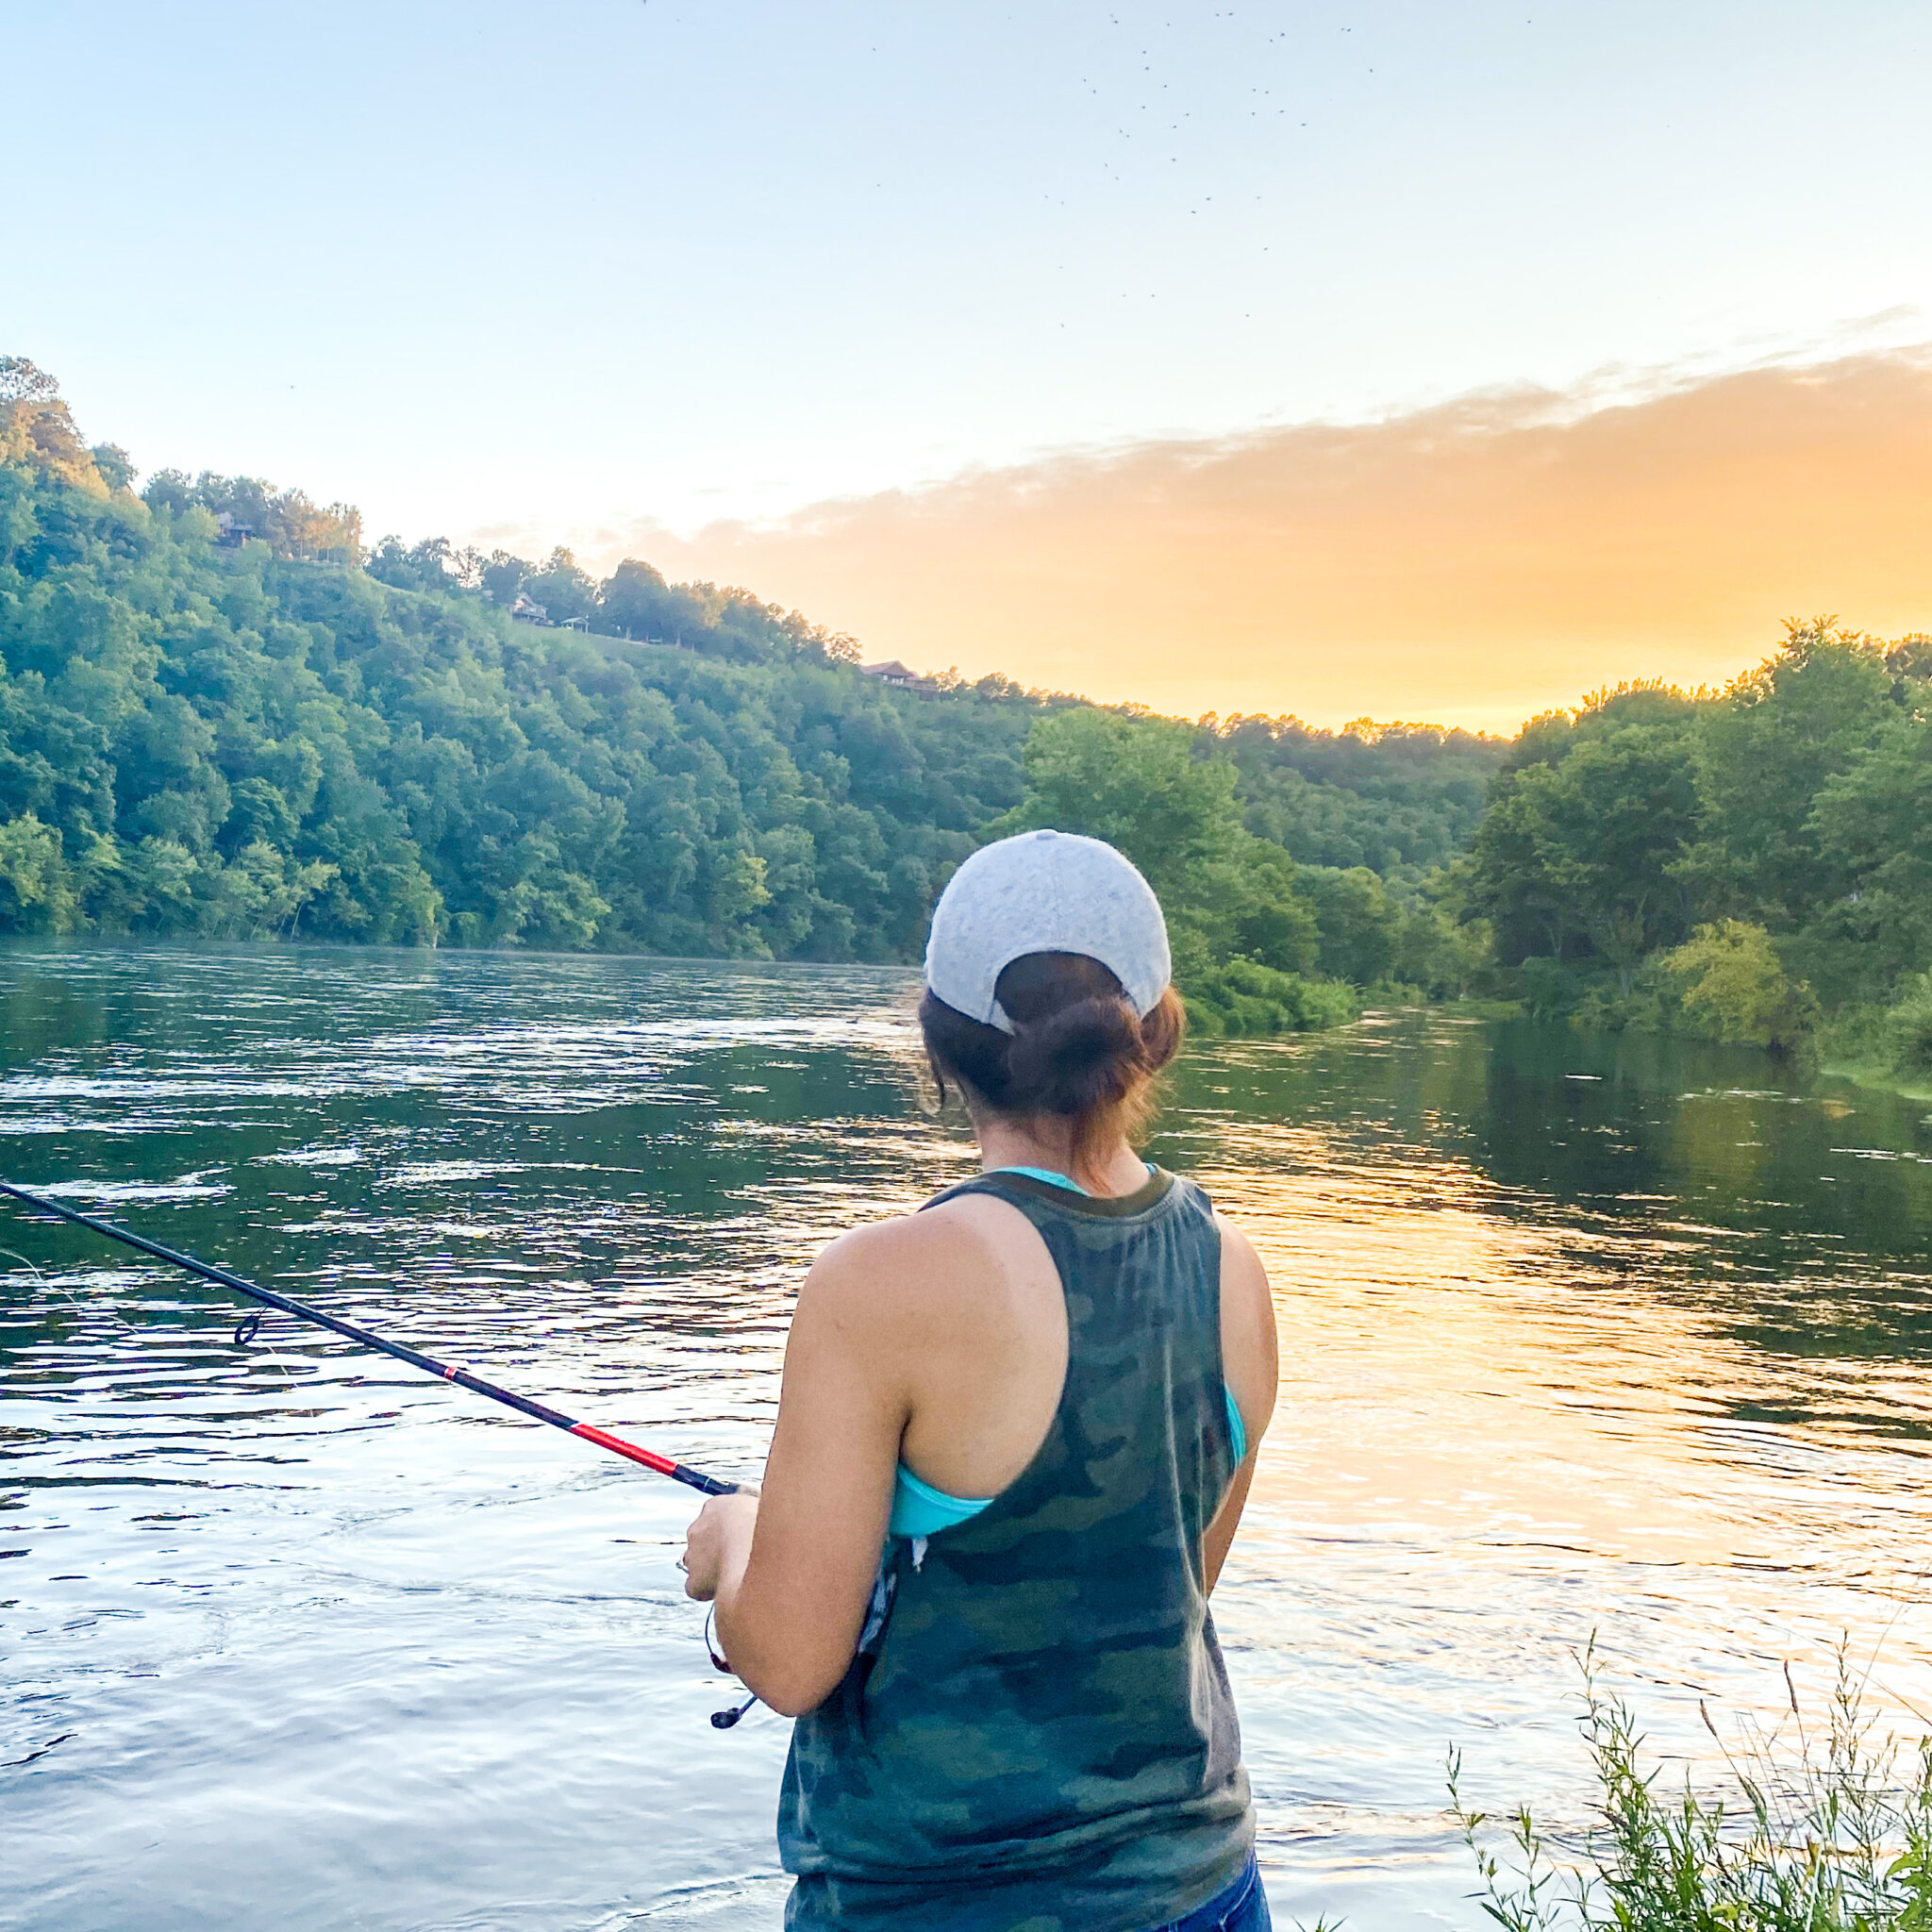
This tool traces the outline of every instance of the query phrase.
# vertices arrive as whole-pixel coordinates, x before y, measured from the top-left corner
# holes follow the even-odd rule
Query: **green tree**
[[[1720,693],[1690,697],[1655,683],[1594,694],[1577,712],[1535,719],[1505,755],[1468,860],[1453,874],[1463,915],[1490,921],[1496,958],[1521,969],[1524,994],[1540,1012],[1574,1009],[1625,1019],[1635,967],[1663,947],[1671,973],[1690,975],[1680,1008],[1686,1026],[1788,1047],[1827,1009],[1846,1015],[1845,1041],[1877,1039],[1885,1008],[1911,974],[1932,963],[1932,851],[1922,831],[1932,819],[1932,646],[1919,634],[1886,644],[1823,618],[1789,625],[1781,650]],[[1576,975],[1602,964],[1617,968],[1624,1007],[1579,984]]]
[[[73,927],[76,901],[63,856],[60,833],[29,813],[0,824],[0,930],[66,932]]]
[[[1689,714],[1667,723],[1620,723],[1612,713],[1570,735],[1554,762],[1531,761],[1503,774],[1474,841],[1467,895],[1473,912],[1491,920],[1511,963],[1535,952],[1561,961],[1574,941],[1586,941],[1596,957],[1614,968],[1626,994],[1636,964],[1650,951],[1683,933],[1688,898],[1679,872],[1699,824],[1696,754]]]
[[[659,641],[676,641],[688,616],[682,602],[657,570],[645,562],[629,558],[623,560],[602,588],[597,629],[610,634]]]
[[[1024,758],[1027,795],[1007,824],[1012,831],[1045,825],[1106,840],[1132,858],[1169,911],[1191,909],[1202,897],[1209,869],[1234,859],[1242,827],[1235,795],[1237,770],[1228,758],[1196,756],[1194,730],[1171,721],[1082,708],[1043,716],[1027,738]]]
[[[1874,640],[1842,629],[1832,616],[1788,624],[1784,648],[1733,684],[1704,724],[1699,775],[1706,831],[1684,869],[1707,905],[1724,911],[1758,911],[1781,931],[1800,927],[1827,905],[1838,882],[1823,849],[1813,807],[1827,782],[1849,772],[1873,746],[1894,706],[1891,676]]]
[[[1852,980],[1867,999],[1912,970],[1932,963],[1932,708],[1898,708],[1880,720],[1869,744],[1842,770],[1825,777],[1815,795],[1805,829],[1815,841],[1820,910],[1812,917],[1814,930],[1838,952],[1837,977]],[[1857,962],[1848,972],[1845,951],[1851,950]]]
[[[1917,1080],[1932,1077],[1932,971],[1920,974],[1906,984],[1903,996],[1886,1014],[1886,1032],[1894,1068]]]
[[[1023,755],[1027,791],[1016,809],[988,830],[991,837],[1041,825],[1103,839],[1128,856],[1145,875],[1166,911],[1177,980],[1198,1023],[1215,1030],[1269,1030],[1260,1018],[1273,1013],[1274,1029],[1316,1024],[1346,1004],[1304,997],[1302,977],[1313,964],[1320,940],[1313,909],[1296,893],[1297,869],[1285,849],[1246,832],[1236,795],[1237,767],[1189,726],[1153,717],[1080,708],[1049,712],[1034,723]]]
[[[226,939],[253,939],[291,936],[303,907],[337,876],[337,867],[318,861],[300,864],[266,841],[256,840],[243,845],[231,861],[211,874],[211,890],[200,911],[200,928],[210,936]]]
[[[40,370],[27,358],[15,356],[0,357],[0,406],[20,403],[41,404],[58,398],[58,383],[52,375]]]
[[[1766,928],[1748,922],[1728,920],[1699,926],[1688,941],[1664,956],[1663,966],[1683,980],[1682,1008],[1693,1028],[1724,1041],[1754,1043],[1789,1053],[1815,1031],[1820,1011],[1808,985],[1789,979]]]
[[[499,549],[491,553],[479,571],[480,585],[485,593],[494,603],[507,608],[513,605],[519,592],[533,571],[532,565],[506,551]]]
[[[523,587],[526,594],[541,605],[554,624],[589,619],[598,608],[598,583],[578,567],[571,550],[558,545],[540,570],[529,575]]]
[[[1487,788],[1506,751],[1493,737],[1417,724],[1355,722],[1338,733],[1313,729],[1295,718],[1240,717],[1208,726],[1213,745],[1235,760],[1246,829],[1284,846],[1298,862],[1341,870],[1366,865],[1382,876],[1414,883],[1464,850],[1484,807]]]
[[[1317,964],[1322,974],[1363,987],[1389,978],[1394,966],[1402,918],[1377,874],[1367,867],[1342,868],[1303,868],[1297,883],[1310,903],[1320,934]]]
[[[1458,999],[1464,996],[1491,958],[1492,934],[1486,921],[1458,922],[1440,904],[1410,905],[1400,916],[1395,937],[1392,976],[1399,982],[1420,988],[1433,999]]]

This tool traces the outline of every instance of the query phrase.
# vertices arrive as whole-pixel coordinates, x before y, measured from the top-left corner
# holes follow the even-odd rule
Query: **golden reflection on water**
[[[1257,1241],[1274,1281],[1284,1375],[1271,1454],[1257,1480],[1257,1502],[1306,1536],[1367,1517],[1551,1539],[1678,1557],[1708,1537],[1695,1508],[1658,1520],[1655,1474],[1639,1464],[1678,1459],[1659,1443],[1657,1424],[1681,1408],[1677,1391],[1632,1363],[1628,1323],[1548,1304],[1564,1257],[1549,1230],[1484,1211],[1475,1177],[1447,1162],[1393,1165],[1374,1177],[1336,1168],[1302,1135],[1302,1147],[1208,1184]],[[1684,1358],[1693,1326],[1662,1310],[1643,1339],[1643,1364]]]
[[[1778,1661],[1795,1656],[1815,1692],[1839,1629],[1880,1656],[1874,1707],[1905,1729],[1932,1708],[1932,1467],[1907,1429],[1932,1427],[1932,1381],[1923,1361],[1773,1354],[1739,1333],[1724,1307],[1681,1290],[1724,1271],[1738,1229],[1696,1221],[1674,1194],[1624,1203],[1612,1216],[1497,1184],[1465,1159],[1374,1124],[1287,1124],[1219,1119],[1202,1127],[1196,1176],[1256,1242],[1271,1273],[1283,1349],[1280,1399],[1217,1613],[1235,1654],[1262,1805],[1264,1859],[1278,1911],[1348,1910],[1355,1924],[1471,1924],[1447,1905],[1469,1874],[1440,1813],[1441,1752],[1452,1740],[1468,1747],[1483,1803],[1531,1797],[1560,1821],[1583,1802],[1580,1752],[1564,1735],[1576,1676],[1568,1655],[1596,1635],[1663,1749],[1707,1760],[1710,1740],[1690,1722],[1699,1694],[1716,1710],[1771,1708],[1784,1694]],[[1679,1107],[1674,1158],[1735,1197],[1756,1198],[1761,1166],[1735,1106]],[[1758,1418],[1802,1392],[1800,1423]]]
[[[1373,1172],[1335,1153],[1320,1133],[1283,1127],[1245,1131],[1235,1161],[1198,1176],[1256,1242],[1272,1274],[1282,1343],[1282,1388],[1268,1457],[1257,1474],[1257,1502],[1302,1527],[1393,1509],[1415,1521],[1491,1522],[1583,1541],[1600,1554],[1649,1560],[1765,1560],[1765,1535],[1748,1522],[1766,1444],[1761,1432],[1714,1420],[1713,1409],[1787,1392],[1790,1367],[1719,1332],[1707,1320],[1641,1291],[1643,1236],[1630,1230],[1592,1258],[1560,1227],[1496,1210],[1493,1190],[1460,1162],[1392,1156]],[[1857,1430],[1825,1426],[1806,1432],[1815,1448],[1833,1439],[1837,1480],[1820,1530],[1842,1534],[1843,1485],[1874,1488],[1867,1507],[1920,1509],[1932,1481],[1923,1455],[1894,1442],[1874,1459]],[[1874,1374],[1873,1365],[1816,1362],[1803,1368],[1808,1381],[1932,1418],[1932,1380],[1919,1368]],[[1780,1488],[1781,1510],[1807,1515],[1804,1489],[1790,1481]]]

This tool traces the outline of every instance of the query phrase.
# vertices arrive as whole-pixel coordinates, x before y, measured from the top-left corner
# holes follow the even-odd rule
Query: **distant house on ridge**
[[[941,688],[937,681],[914,671],[899,660],[891,659],[858,666],[862,674],[878,679],[891,686],[921,692],[937,692]]]

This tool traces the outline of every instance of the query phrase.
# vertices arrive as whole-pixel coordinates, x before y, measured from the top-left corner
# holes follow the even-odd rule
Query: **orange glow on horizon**
[[[646,556],[670,576],[741,584],[859,639],[865,656],[1073,691],[1182,715],[1291,712],[1329,726],[1364,715],[1505,730],[1604,683],[1659,675],[1685,685],[1725,680],[1775,648],[1784,617],[1827,611],[1880,636],[1932,627],[1932,355],[1920,351],[1727,375],[1593,411],[1542,392],[1472,397],[1367,426],[1292,426],[1212,441],[1158,442],[964,475],[930,488],[811,507],[774,525],[717,525],[686,541],[647,524],[584,540],[584,554],[607,569],[622,555]]]

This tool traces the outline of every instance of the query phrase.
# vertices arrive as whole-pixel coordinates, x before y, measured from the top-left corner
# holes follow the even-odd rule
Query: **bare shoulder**
[[[1258,1254],[1249,1238],[1217,1210],[1213,1219],[1221,1237],[1224,1296],[1231,1291],[1239,1297],[1257,1297],[1264,1302],[1271,1302],[1269,1277]]]
[[[1251,1442],[1257,1441],[1274,1407],[1278,1375],[1277,1337],[1271,1283],[1259,1256],[1247,1237],[1217,1212],[1214,1218],[1222,1241],[1221,1311],[1224,1372],[1247,1424]]]
[[[809,1302],[819,1310],[885,1313],[895,1307],[928,1308],[954,1289],[983,1282],[990,1263],[997,1263],[1017,1241],[1039,1240],[1024,1218],[1005,1203],[975,1194],[850,1230],[834,1241],[813,1263],[801,1292],[801,1309]]]

